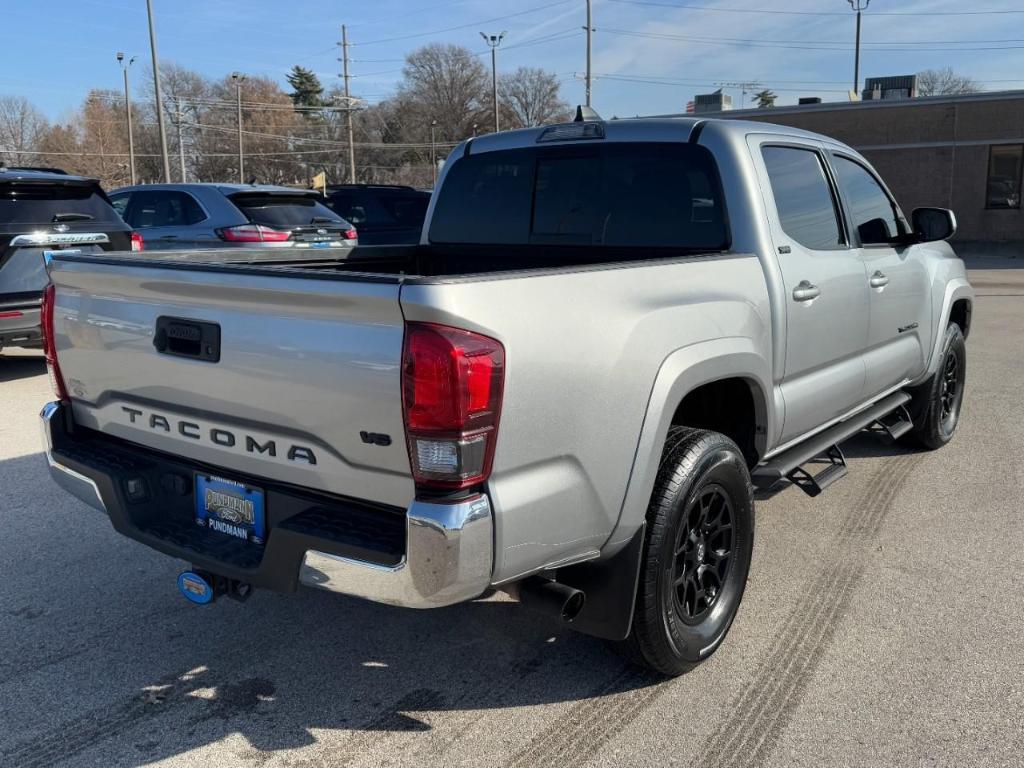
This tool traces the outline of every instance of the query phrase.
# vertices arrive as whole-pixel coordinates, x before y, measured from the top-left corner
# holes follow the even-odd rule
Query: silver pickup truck
[[[945,241],[956,227],[950,211],[917,208],[908,221],[871,166],[857,152],[824,136],[758,123],[694,118],[578,122],[473,138],[452,152],[433,197],[420,244],[304,252],[281,264],[272,253],[165,252],[158,255],[51,253],[44,307],[47,354],[58,398],[42,411],[47,461],[58,484],[107,515],[117,532],[192,564],[177,580],[184,595],[198,604],[263,588],[289,592],[303,585],[399,606],[427,608],[471,600],[497,587],[591,635],[614,641],[629,658],[667,674],[681,673],[717,649],[738,610],[752,557],[754,489],[793,486],[814,495],[846,472],[839,443],[862,429],[936,449],[951,439],[961,412],[973,295],[963,266]]]

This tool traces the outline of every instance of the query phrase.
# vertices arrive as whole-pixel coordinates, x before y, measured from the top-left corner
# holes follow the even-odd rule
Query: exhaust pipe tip
[[[524,606],[538,612],[557,617],[565,623],[571,623],[578,616],[585,606],[586,599],[585,592],[551,580],[538,577],[533,577],[507,586],[504,590]]]

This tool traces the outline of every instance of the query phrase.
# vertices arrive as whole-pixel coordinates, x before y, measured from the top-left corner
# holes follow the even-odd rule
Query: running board
[[[913,421],[905,405],[901,405],[890,413],[878,418],[876,422],[884,440],[890,444],[894,443],[901,437],[913,429]]]
[[[891,394],[869,407],[832,426],[762,463],[751,474],[752,484],[760,490],[767,490],[784,478],[788,478],[811,495],[815,495],[846,473],[846,466],[838,444],[865,428],[903,407],[911,398],[906,392],[900,391]],[[828,462],[829,466],[815,477],[800,469],[802,465],[819,457]],[[810,482],[805,481],[804,477],[810,478]]]
[[[826,468],[813,475],[801,465],[790,471],[786,476],[791,482],[811,497],[815,497],[833,483],[847,474],[847,466],[843,455],[838,445],[832,444],[824,454],[812,458],[806,463],[813,464],[826,463]]]

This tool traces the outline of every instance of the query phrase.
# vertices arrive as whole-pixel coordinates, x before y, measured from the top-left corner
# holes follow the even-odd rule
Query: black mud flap
[[[582,610],[569,626],[575,631],[607,640],[624,640],[630,632],[637,591],[646,527],[646,521],[637,531],[626,546],[609,559],[585,563],[560,569],[557,574],[557,581],[585,592],[585,603]]]

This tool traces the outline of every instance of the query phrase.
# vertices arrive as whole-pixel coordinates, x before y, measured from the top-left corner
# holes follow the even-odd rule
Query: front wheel
[[[952,439],[960,418],[966,380],[966,348],[962,330],[954,323],[950,323],[945,332],[938,371],[916,391],[912,408],[914,415],[914,428],[907,436],[910,441],[931,450],[942,447]]]
[[[732,440],[718,433],[676,426],[669,433],[647,515],[647,531],[631,634],[617,646],[628,659],[667,675],[681,675],[712,654],[724,638],[738,610],[749,571],[753,537],[753,491],[743,454]]]

